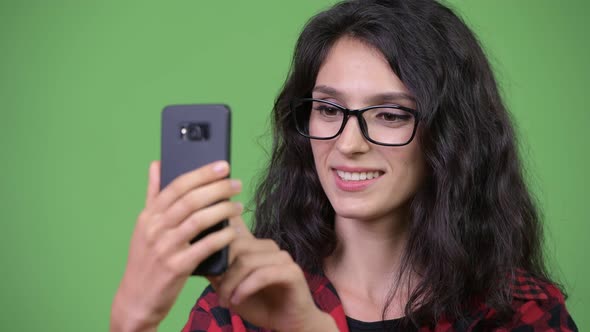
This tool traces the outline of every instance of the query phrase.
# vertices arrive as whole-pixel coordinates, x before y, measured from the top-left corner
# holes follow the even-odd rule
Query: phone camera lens
[[[191,123],[181,128],[181,136],[183,139],[187,139],[191,141],[200,141],[209,139],[209,125],[206,123]]]

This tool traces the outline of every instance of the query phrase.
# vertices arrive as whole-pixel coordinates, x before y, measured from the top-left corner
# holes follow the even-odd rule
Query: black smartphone
[[[160,189],[164,188],[178,176],[217,160],[223,160],[230,161],[230,109],[227,105],[219,104],[197,104],[195,105],[174,105],[165,107],[162,112],[161,139],[161,180]],[[226,247],[207,258],[193,270],[193,275],[219,275],[226,270],[228,263],[228,248]],[[193,243],[213,232],[220,230],[228,225],[228,220],[224,220],[202,232],[190,242]]]

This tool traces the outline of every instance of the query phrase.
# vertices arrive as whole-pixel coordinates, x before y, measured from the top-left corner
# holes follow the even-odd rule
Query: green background
[[[288,71],[294,42],[307,18],[334,1],[126,1],[0,1],[0,71],[1,235],[0,330],[5,331],[107,331],[111,300],[124,269],[129,239],[137,216],[143,206],[149,161],[159,158],[160,110],[169,103],[228,103],[233,109],[232,156],[234,177],[243,179],[246,188],[240,199],[246,202],[251,198],[253,181],[267,158],[269,111]],[[588,156],[589,123],[586,102],[589,73],[588,34],[590,27],[585,18],[590,8],[587,1],[512,0],[490,1],[456,0],[450,2],[481,38],[498,76],[504,96],[516,120],[529,180],[545,214],[550,268],[571,294],[567,304],[581,330],[590,329],[590,319],[584,312],[590,305],[590,270],[587,264],[589,227],[585,215],[590,160]],[[190,309],[205,284],[203,279],[191,278],[160,330],[179,330],[187,318]]]

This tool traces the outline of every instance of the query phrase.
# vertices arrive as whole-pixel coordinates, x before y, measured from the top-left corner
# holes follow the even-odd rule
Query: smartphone
[[[223,160],[230,161],[230,108],[223,104],[197,104],[193,105],[174,105],[165,107],[162,112],[161,137],[161,180],[160,189],[163,189],[178,176],[217,160]],[[207,258],[193,270],[193,275],[219,275],[226,270],[228,263],[228,248],[226,247]],[[190,241],[193,243],[213,232],[220,230],[228,225],[228,220],[224,220],[202,232]]]

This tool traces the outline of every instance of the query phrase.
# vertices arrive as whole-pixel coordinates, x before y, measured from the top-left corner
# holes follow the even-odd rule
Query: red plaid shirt
[[[499,327],[495,325],[497,312],[483,303],[465,320],[459,321],[440,320],[435,327],[422,327],[418,331],[432,331],[439,332],[464,331],[577,331],[577,327],[566,309],[563,294],[554,286],[536,279],[524,271],[518,271],[512,283],[513,307],[515,314],[510,322]],[[196,332],[200,331],[217,332],[237,331],[242,332],[252,332],[256,331],[265,332],[270,330],[254,326],[241,318],[235,313],[219,305],[217,295],[209,285],[205,290],[192,310],[188,321],[182,331],[187,332]],[[334,319],[340,331],[349,331],[343,306],[333,286],[326,277],[319,275],[305,274],[316,305],[322,310],[330,314]]]

